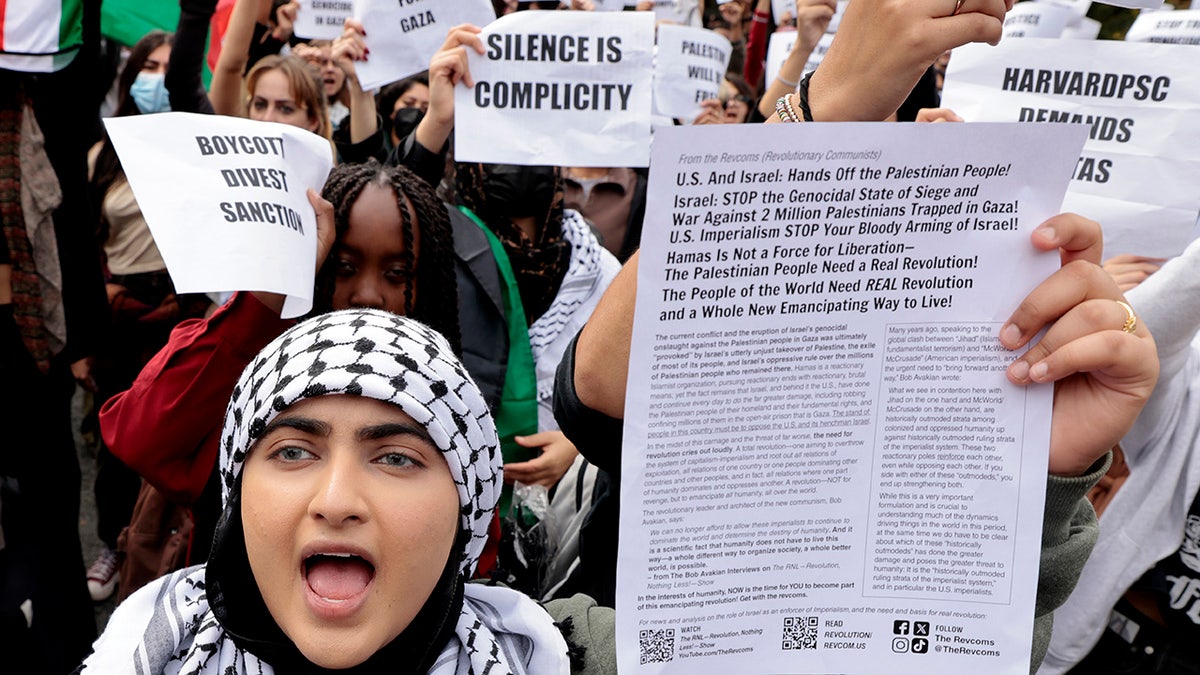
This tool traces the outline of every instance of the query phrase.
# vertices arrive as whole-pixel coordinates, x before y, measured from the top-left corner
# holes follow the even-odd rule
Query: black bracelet
[[[811,71],[804,75],[800,81],[798,91],[798,101],[801,113],[805,122],[814,122],[808,99],[809,82],[815,71]]]

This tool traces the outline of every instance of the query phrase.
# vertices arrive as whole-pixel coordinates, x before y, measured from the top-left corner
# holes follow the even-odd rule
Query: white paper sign
[[[1091,5],[1091,0],[1035,0],[1038,1],[1056,5],[1070,9],[1071,14],[1071,18],[1068,22],[1069,26],[1077,25],[1086,15]]]
[[[293,28],[294,35],[302,38],[332,40],[341,36],[345,19],[354,16],[355,0],[300,0]]]
[[[1073,17],[1072,10],[1049,2],[1019,2],[1006,14],[1002,34],[1004,38],[1028,37],[1059,38]]]
[[[767,86],[775,80],[782,66],[786,61],[796,41],[798,35],[797,31],[777,31],[770,36],[768,42],[765,72]]]
[[[727,38],[711,30],[686,26],[665,24],[657,28],[657,52],[654,74],[654,105],[656,111],[674,118],[694,118],[700,113],[700,101],[717,98],[731,56],[732,48]]]
[[[942,102],[968,121],[1078,122],[1089,126],[1090,138],[1076,166],[1064,208],[1101,222],[1105,233],[1104,256],[1128,253],[1168,258],[1182,251],[1200,205],[1200,119],[1195,113],[1200,101],[1200,76],[1192,65],[1194,50],[1188,46],[1138,44],[1115,41],[1069,41],[1032,38],[1002,43],[994,49],[972,45],[956,49],[947,71]]]
[[[1138,9],[1157,10],[1165,6],[1163,0],[1095,0],[1101,4],[1134,9]]]
[[[1064,30],[1061,38],[1066,39],[1070,39],[1093,40],[1098,38],[1101,28],[1101,22],[1084,16],[1079,23],[1073,26],[1068,25]]]
[[[282,317],[291,318],[306,314],[312,306],[316,249],[316,217],[305,193],[309,187],[320,192],[332,167],[332,147],[326,139],[293,126],[226,116],[175,112],[105,119],[105,123],[133,192],[179,294],[251,290],[286,294]]]
[[[685,25],[702,26],[702,18],[699,0],[653,0],[653,12],[657,21],[666,21]],[[634,2],[629,4],[638,4]]]
[[[791,25],[795,26],[796,16],[796,0],[773,0],[771,1],[773,19],[776,25],[783,25],[785,20],[789,21]]]
[[[1170,44],[1200,45],[1200,10],[1183,10],[1185,11],[1140,13],[1128,31],[1125,40],[1129,42],[1144,42]]]
[[[648,12],[593,13],[546,11],[527,11],[507,15],[490,24],[481,35],[486,50],[484,56],[467,50],[474,87],[457,86],[455,96],[455,158],[464,161],[534,165],[625,167],[647,166],[649,155],[654,17]]]
[[[392,0],[358,0],[355,4],[355,18],[361,22],[368,32],[364,42],[371,51],[369,61],[356,62],[355,67],[363,90],[374,89],[426,70],[431,58],[445,41],[449,30],[457,25],[467,23],[482,27],[496,19],[490,0],[456,0],[452,2],[433,0],[409,0],[403,3]]]
[[[1056,212],[1085,132],[1077,127],[1042,125],[897,125],[839,124],[660,129],[655,141],[639,270],[624,431],[617,589],[617,654],[620,673],[799,673],[1026,674],[1029,667],[1046,478],[1052,386],[1016,387],[1003,374],[1015,355],[999,346],[999,328],[1027,292],[1059,266],[1057,253],[1039,253],[1029,244],[1029,231]]]

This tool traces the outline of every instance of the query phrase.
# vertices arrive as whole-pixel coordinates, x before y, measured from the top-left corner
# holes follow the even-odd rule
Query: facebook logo
[[[909,621],[905,620],[895,620],[894,622],[893,633],[897,635],[908,635],[910,631],[909,626]]]

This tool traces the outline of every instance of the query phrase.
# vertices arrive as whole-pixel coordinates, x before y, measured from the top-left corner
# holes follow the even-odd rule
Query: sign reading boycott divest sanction
[[[316,217],[306,194],[308,188],[320,191],[332,167],[332,148],[326,139],[289,125],[222,116],[181,113],[164,113],[106,119],[106,126],[140,208],[166,264],[176,290],[181,293],[253,290],[287,295],[281,316],[289,318],[306,314],[312,307],[316,248]]]
[[[538,165],[625,167],[648,166],[649,158],[652,65],[654,21],[650,12],[580,12],[528,11],[508,15],[490,24],[481,35],[485,50],[483,56],[467,49],[474,87],[458,86],[455,95],[455,158],[461,161]]]

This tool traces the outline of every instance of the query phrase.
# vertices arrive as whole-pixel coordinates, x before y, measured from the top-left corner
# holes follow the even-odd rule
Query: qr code
[[[819,617],[785,617],[783,621],[782,644],[782,650],[794,650],[813,649],[817,648]]]
[[[675,640],[675,628],[654,630],[641,630],[639,636],[640,664],[669,662],[673,660]]]

